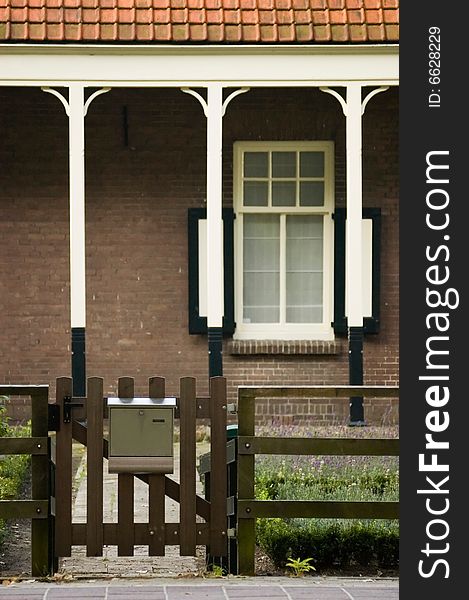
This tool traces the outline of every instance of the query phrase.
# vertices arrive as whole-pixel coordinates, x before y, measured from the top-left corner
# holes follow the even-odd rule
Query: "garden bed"
[[[261,552],[269,558],[276,569],[283,570],[289,557],[304,559],[314,558],[312,563],[319,573],[356,573],[395,574],[398,568],[399,524],[397,520],[377,520],[298,519],[258,519],[256,528],[258,545]],[[256,461],[256,498],[262,500],[326,500],[349,501],[399,501],[399,469],[397,457],[316,456],[301,457],[257,456]],[[395,438],[398,432],[396,427],[351,428],[347,427],[332,427],[312,429],[285,427],[261,427],[256,434],[283,437],[332,437]]]

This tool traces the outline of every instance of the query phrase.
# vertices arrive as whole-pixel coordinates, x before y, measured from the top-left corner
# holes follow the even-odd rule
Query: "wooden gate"
[[[195,555],[197,545],[205,545],[212,556],[227,556],[226,422],[227,418],[226,381],[222,376],[210,379],[210,397],[196,397],[196,378],[187,377],[180,380],[180,391],[175,412],[180,425],[180,484],[163,474],[138,475],[118,473],[118,518],[116,523],[103,523],[103,458],[108,458],[108,440],[102,435],[107,413],[107,399],[103,397],[103,379],[95,377],[88,379],[87,398],[72,397],[72,378],[57,379],[56,410],[58,425],[56,449],[56,489],[55,552],[57,557],[71,556],[71,546],[86,546],[87,556],[103,556],[103,545],[116,545],[120,556],[133,556],[135,545],[148,546],[149,556],[165,556],[165,545],[179,545],[181,556]],[[72,519],[72,439],[87,447],[87,512],[86,523],[74,523]],[[196,494],[196,419],[210,420],[210,440],[212,480],[218,482],[211,490],[210,501]],[[149,519],[146,523],[134,522],[134,476],[148,484]],[[165,523],[165,495],[180,503],[180,523]],[[153,376],[149,381],[149,398],[165,398],[165,379]],[[118,398],[134,398],[134,379],[123,376],[118,383]],[[198,515],[205,522],[197,522]]]

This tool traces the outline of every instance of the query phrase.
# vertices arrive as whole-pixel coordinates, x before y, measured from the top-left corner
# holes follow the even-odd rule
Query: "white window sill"
[[[342,341],[296,340],[254,340],[232,340],[227,343],[226,352],[232,355],[336,355],[342,353],[344,346]]]

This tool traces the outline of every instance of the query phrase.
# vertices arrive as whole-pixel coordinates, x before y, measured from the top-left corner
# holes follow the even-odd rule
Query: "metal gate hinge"
[[[228,403],[227,406],[227,410],[228,414],[237,414],[238,411],[237,406],[235,403]]]
[[[63,423],[71,423],[71,412],[72,408],[79,407],[83,407],[85,402],[77,402],[72,400],[76,400],[70,396],[64,396],[63,401]]]

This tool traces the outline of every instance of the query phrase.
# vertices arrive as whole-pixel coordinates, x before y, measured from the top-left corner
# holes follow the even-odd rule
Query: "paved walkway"
[[[299,582],[286,578],[258,578],[254,579],[240,578],[213,581],[205,580],[190,582],[163,582],[149,584],[140,582],[120,581],[109,584],[101,583],[65,584],[29,583],[15,584],[5,588],[0,588],[0,598],[10,597],[14,600],[57,600],[61,599],[108,600],[122,600],[126,599],[139,600],[399,600],[398,583],[394,580],[375,581],[371,580],[358,581],[352,580],[329,580],[321,578],[311,578],[309,582]]]

